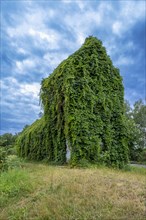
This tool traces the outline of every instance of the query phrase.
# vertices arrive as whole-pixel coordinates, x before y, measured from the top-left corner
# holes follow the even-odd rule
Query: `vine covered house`
[[[75,165],[84,159],[90,162],[99,163],[103,162],[108,165],[121,167],[128,162],[128,151],[124,113],[124,90],[121,77],[118,69],[114,67],[110,58],[107,54],[105,49],[102,45],[101,41],[94,37],[87,37],[81,48],[71,55],[58,66],[49,77],[42,81],[40,96],[44,110],[44,114],[41,119],[37,120],[30,126],[22,132],[18,139],[17,143],[18,155],[31,159],[40,160],[46,159],[54,162],[64,164],[67,160],[67,151],[70,155],[70,163]]]

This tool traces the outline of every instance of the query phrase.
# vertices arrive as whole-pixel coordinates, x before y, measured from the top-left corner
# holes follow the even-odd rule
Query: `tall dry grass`
[[[6,219],[47,220],[119,220],[144,220],[145,217],[146,181],[145,175],[132,172],[125,172],[107,168],[83,169],[70,169],[66,167],[54,167],[45,165],[26,163],[25,169],[30,177],[32,182],[33,189],[31,193],[24,195],[12,203],[11,200],[7,206],[3,206],[0,219],[4,220]]]

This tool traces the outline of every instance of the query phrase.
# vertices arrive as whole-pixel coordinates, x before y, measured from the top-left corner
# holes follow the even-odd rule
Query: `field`
[[[26,220],[143,220],[145,219],[146,179],[146,173],[144,168],[132,168],[128,171],[121,171],[103,167],[81,168],[76,168],[72,169],[68,167],[50,166],[43,164],[26,162],[22,162],[21,168],[15,168],[1,174],[0,188],[1,194],[0,200],[1,200],[0,220],[17,220],[21,219]]]

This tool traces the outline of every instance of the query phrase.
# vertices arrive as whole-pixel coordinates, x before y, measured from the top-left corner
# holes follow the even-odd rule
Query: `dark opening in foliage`
[[[66,153],[67,149],[70,149],[71,155],[70,161],[74,166],[81,161],[79,160],[86,160],[90,162],[103,162],[108,165],[121,167],[128,162],[128,152],[124,114],[124,90],[121,77],[118,69],[114,67],[110,58],[107,54],[105,49],[102,45],[101,41],[94,37],[88,37],[80,49],[70,56],[59,65],[50,76],[42,81],[41,93],[40,97],[44,108],[44,116],[35,122],[23,132],[18,139],[18,152],[20,156],[32,159],[41,160],[46,158],[57,163],[66,163]]]

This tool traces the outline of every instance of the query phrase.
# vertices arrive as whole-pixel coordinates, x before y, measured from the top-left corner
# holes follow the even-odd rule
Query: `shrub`
[[[22,163],[22,159],[19,158],[15,155],[8,155],[8,153],[4,148],[0,148],[0,172],[6,171],[10,169],[21,167]]]
[[[8,165],[6,161],[7,156],[7,152],[2,146],[0,149],[0,172],[4,171],[8,169]]]

